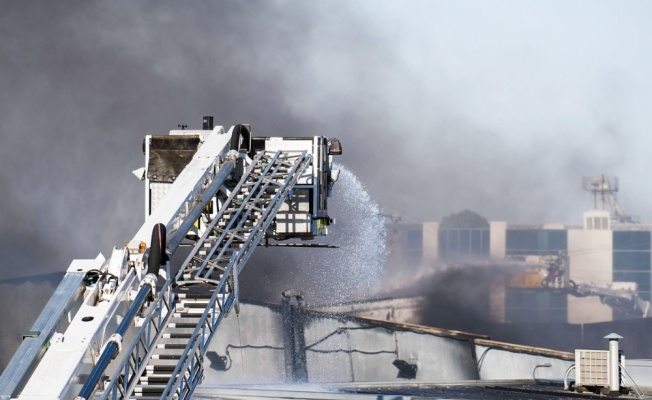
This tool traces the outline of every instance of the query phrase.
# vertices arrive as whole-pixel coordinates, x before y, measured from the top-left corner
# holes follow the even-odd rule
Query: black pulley
[[[154,273],[157,277],[160,266],[164,265],[168,261],[168,257],[166,253],[166,247],[167,243],[166,238],[166,225],[159,223],[154,226],[152,233],[152,237],[150,245],[150,250],[147,273]]]

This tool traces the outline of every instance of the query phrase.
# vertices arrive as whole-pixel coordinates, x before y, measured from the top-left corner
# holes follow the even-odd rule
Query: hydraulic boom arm
[[[205,117],[203,130],[172,131],[166,136],[147,136],[143,144],[146,166],[134,172],[146,185],[145,222],[125,247],[115,249],[107,261],[100,255],[96,260],[74,260],[60,285],[0,378],[0,398],[37,399],[142,398],[189,398],[202,377],[204,355],[222,320],[233,307],[238,312],[238,275],[261,240],[311,239],[327,233],[332,220],[328,214],[327,200],[338,173],[331,170],[332,155],[342,154],[340,141],[319,136],[306,138],[252,137],[249,125],[237,125],[225,132],[223,127],[212,127],[212,117]],[[181,265],[172,264],[169,259],[183,247]]]

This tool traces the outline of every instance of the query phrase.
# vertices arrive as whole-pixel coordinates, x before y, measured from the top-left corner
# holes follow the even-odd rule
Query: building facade
[[[564,257],[563,274],[566,284],[585,284],[600,288],[635,287],[640,299],[650,301],[652,225],[613,222],[608,211],[594,210],[585,213],[582,225],[545,224],[539,225],[521,225],[492,220],[487,228],[443,229],[438,222],[389,226],[390,262],[398,260],[411,266],[434,267],[450,264],[459,267],[469,264],[493,266],[508,265],[518,274],[518,267],[524,273],[545,265],[546,261],[559,257]],[[492,288],[489,301],[491,318],[497,322],[549,322],[592,323],[624,318],[622,312],[606,304],[598,296],[590,295],[582,297],[571,295],[560,288],[543,287],[540,280],[529,278],[516,283],[512,282]]]

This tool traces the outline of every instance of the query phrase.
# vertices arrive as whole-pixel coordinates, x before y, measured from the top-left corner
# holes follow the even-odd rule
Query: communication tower
[[[604,175],[597,175],[599,176],[582,177],[582,185],[584,190],[591,192],[592,196],[592,206],[593,210],[604,210],[609,211],[612,221],[622,223],[637,223],[632,216],[625,214],[615,195],[618,191],[619,185],[618,177],[608,177]]]

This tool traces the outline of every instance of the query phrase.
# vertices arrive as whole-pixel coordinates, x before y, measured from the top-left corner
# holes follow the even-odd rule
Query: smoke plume
[[[320,134],[341,139],[345,150],[340,162],[355,172],[376,204],[403,209],[415,221],[438,219],[456,210],[471,209],[491,219],[515,222],[578,222],[589,200],[579,187],[581,175],[603,174],[620,176],[625,210],[644,219],[652,217],[651,190],[646,174],[652,114],[646,109],[652,97],[650,16],[652,7],[648,2],[529,2],[331,1],[198,1],[180,3],[155,1],[67,2],[4,0],[0,17],[0,183],[4,189],[0,202],[0,270],[5,280],[64,270],[73,258],[93,258],[130,239],[143,221],[143,187],[129,172],[143,164],[140,146],[145,134],[163,134],[181,124],[199,128],[202,115],[214,115],[218,124],[251,123],[256,136],[307,136]],[[29,302],[35,288],[4,284],[0,300],[21,305]],[[295,264],[307,261],[287,256],[286,262]]]

